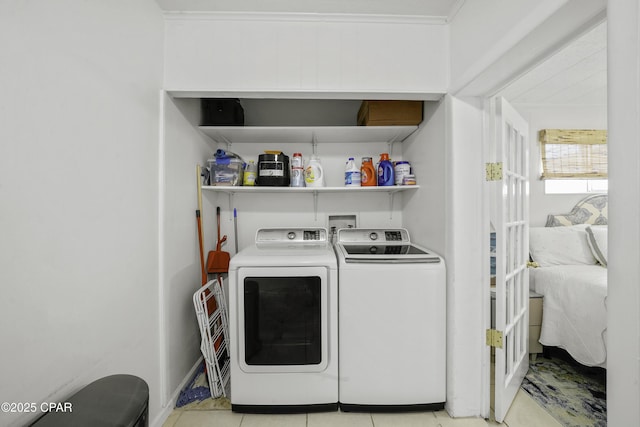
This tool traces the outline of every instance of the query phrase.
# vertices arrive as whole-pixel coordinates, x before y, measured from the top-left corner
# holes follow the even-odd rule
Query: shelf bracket
[[[398,137],[398,135],[395,135],[392,139],[387,142],[388,150],[387,149],[390,158],[393,158],[393,146],[396,141]]]
[[[227,150],[230,151],[231,151],[232,145],[233,145],[232,141],[231,141],[225,137],[221,132],[220,135],[220,136],[225,144],[227,145]]]
[[[229,197],[228,196],[229,204],[229,208],[230,214],[233,210],[234,204],[234,200],[235,192],[230,192],[228,193]],[[231,213],[231,220],[233,220],[233,217]]]
[[[393,209],[395,192],[394,191],[390,191],[389,194],[389,219],[392,220],[393,218]]]
[[[312,142],[311,140],[312,148],[312,153],[313,155],[317,155],[317,138],[315,132],[312,132]]]
[[[314,212],[314,221],[317,221],[318,215],[317,217],[318,207],[318,191],[314,191],[313,194]]]

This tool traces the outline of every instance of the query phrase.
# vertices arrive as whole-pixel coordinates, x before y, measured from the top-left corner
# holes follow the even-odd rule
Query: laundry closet
[[[198,16],[169,14],[166,19],[165,95],[163,99],[164,127],[163,172],[165,184],[164,205],[166,210],[165,241],[166,276],[198,260],[195,227],[196,191],[196,164],[205,165],[218,148],[236,154],[248,162],[268,150],[280,151],[289,156],[301,152],[306,164],[313,154],[319,157],[324,169],[326,188],[289,189],[289,187],[253,187],[203,186],[203,222],[206,251],[215,245],[216,207],[221,208],[221,231],[229,237],[222,249],[233,254],[253,243],[259,227],[329,227],[329,216],[355,215],[357,227],[409,229],[412,240],[443,254],[446,224],[445,94],[447,83],[446,25],[424,19],[410,18],[345,17],[335,20],[294,16],[203,14]],[[417,185],[368,188],[344,188],[345,161],[353,156],[359,166],[361,157],[372,157],[375,163],[384,152],[394,160],[410,161]],[[414,126],[357,126],[357,114],[363,100],[388,100],[424,101],[422,123]],[[201,98],[238,98],[244,110],[244,125],[235,127],[201,126]],[[184,331],[170,335],[171,360],[182,361],[186,368],[200,349],[197,331],[188,328],[186,308],[167,305],[169,322],[185,323]],[[168,283],[168,300],[190,301],[191,290]],[[225,40],[214,44],[209,40]]]

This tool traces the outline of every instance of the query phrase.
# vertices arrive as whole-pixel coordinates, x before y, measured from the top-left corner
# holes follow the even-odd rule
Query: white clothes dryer
[[[325,228],[269,228],[257,230],[255,245],[241,251],[231,259],[229,270],[229,319],[231,346],[231,402],[233,411],[249,413],[288,413],[338,410],[338,315],[337,260]]]
[[[378,411],[442,409],[446,398],[446,273],[444,260],[436,253],[411,243],[406,229],[340,229],[335,244],[339,269],[339,312],[340,408],[344,411]]]

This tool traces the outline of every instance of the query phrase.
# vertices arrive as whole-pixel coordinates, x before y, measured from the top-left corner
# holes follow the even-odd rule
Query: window
[[[550,179],[544,181],[545,187],[545,194],[571,194],[594,193],[607,193],[608,189],[608,180],[604,179],[596,180],[580,179],[582,180],[558,179]]]
[[[607,132],[603,130],[576,130],[546,129],[539,132],[541,163],[541,179],[545,180],[545,194],[575,193],[606,192],[608,188]]]

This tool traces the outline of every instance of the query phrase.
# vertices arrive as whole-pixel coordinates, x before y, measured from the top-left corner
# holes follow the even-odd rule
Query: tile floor
[[[414,413],[392,414],[347,413],[337,412],[284,415],[267,415],[239,414],[226,410],[174,410],[165,422],[162,427],[252,427],[256,426],[265,427],[476,427],[493,426],[522,427],[563,427],[533,400],[524,391],[520,390],[517,395],[511,408],[502,424],[478,418],[450,418],[446,411]]]

